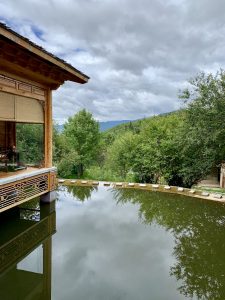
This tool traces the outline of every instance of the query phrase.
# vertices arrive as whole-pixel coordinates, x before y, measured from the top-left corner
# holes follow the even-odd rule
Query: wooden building
[[[55,202],[48,204],[40,203],[39,208],[31,209],[29,205],[21,207],[15,207],[1,214],[0,221],[0,299],[38,299],[51,300],[51,283],[52,261],[52,236],[56,231],[56,223]],[[33,263],[30,265],[31,259]]]
[[[51,54],[22,36],[0,23],[0,212],[29,200],[37,196],[48,194],[55,189],[56,170],[52,165],[52,90],[55,90],[67,80],[82,84],[86,83],[90,78],[78,70],[61,59]],[[27,131],[32,138],[28,139],[23,139]],[[35,141],[34,133],[39,133],[38,141]],[[32,152],[37,161],[31,161]]]

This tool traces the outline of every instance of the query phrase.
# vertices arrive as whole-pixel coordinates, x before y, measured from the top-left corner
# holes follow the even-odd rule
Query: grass
[[[200,186],[202,187],[198,186],[193,186],[193,187],[195,190],[204,191],[218,193],[225,194],[225,188],[214,187]]]

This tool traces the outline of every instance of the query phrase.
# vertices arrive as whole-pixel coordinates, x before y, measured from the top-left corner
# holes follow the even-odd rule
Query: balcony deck
[[[29,167],[23,170],[19,170],[14,172],[0,172],[0,186],[3,185],[24,179],[34,176],[40,175],[46,173],[52,172],[56,172],[56,168],[55,167],[47,168],[41,168]]]
[[[27,168],[26,170],[22,170],[14,172],[0,172],[0,212],[1,212],[10,208],[16,206],[33,198],[44,194],[54,190],[56,182],[56,170],[55,166],[50,168]]]

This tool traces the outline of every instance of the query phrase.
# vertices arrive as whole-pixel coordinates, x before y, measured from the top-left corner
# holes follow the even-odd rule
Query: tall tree
[[[16,126],[16,142],[17,150],[19,151],[20,155],[20,163],[29,164],[39,165],[43,165],[44,161],[44,134],[43,125],[41,124],[29,124],[17,123]]]
[[[98,122],[94,120],[92,114],[83,109],[76,114],[72,117],[70,117],[64,127],[64,135],[66,139],[67,144],[73,152],[77,154],[76,165],[76,170],[78,177],[82,176],[84,171],[85,167],[89,166],[97,157],[99,150],[100,135],[99,130],[99,126]]]
[[[202,73],[200,74],[190,81],[191,87],[183,91],[180,98],[183,98],[187,104],[186,116],[183,131],[183,143],[181,146],[184,163],[181,171],[185,184],[189,186],[204,178],[205,176],[209,174],[213,166],[218,166],[225,157],[225,75],[225,71],[222,70],[215,75]]]
[[[183,112],[180,112],[175,114],[171,114],[164,116],[153,117],[147,122],[143,123],[139,137],[139,142],[137,145],[133,162],[133,169],[137,175],[138,179],[145,182],[152,182],[156,183],[162,180],[166,180],[170,185],[182,185],[182,179],[178,174],[181,162],[179,152],[179,144],[177,138],[179,134],[180,127],[182,126]]]
[[[115,140],[111,146],[108,150],[107,157],[107,166],[123,179],[125,179],[128,172],[132,170],[132,166],[135,148],[136,148],[137,140],[137,135],[135,135],[128,131],[121,136],[115,139]]]

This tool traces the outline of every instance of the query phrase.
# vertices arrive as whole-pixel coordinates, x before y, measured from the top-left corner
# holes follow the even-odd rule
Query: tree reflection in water
[[[95,186],[66,186],[66,189],[68,193],[72,194],[73,198],[74,197],[78,200],[82,202],[91,198],[91,195],[93,191],[97,191],[99,189]]]
[[[116,190],[112,190],[119,204],[120,203],[132,202],[140,205],[139,211],[141,220],[147,224],[157,224],[162,226],[174,235],[175,243],[173,254],[176,259],[175,265],[170,267],[170,275],[175,276],[180,284],[179,290],[181,294],[191,298],[195,296],[199,299],[208,299],[212,300],[221,299],[225,299],[225,205],[221,203],[216,203],[198,199],[194,199],[183,196],[156,192],[143,191],[130,189],[120,189]]]

